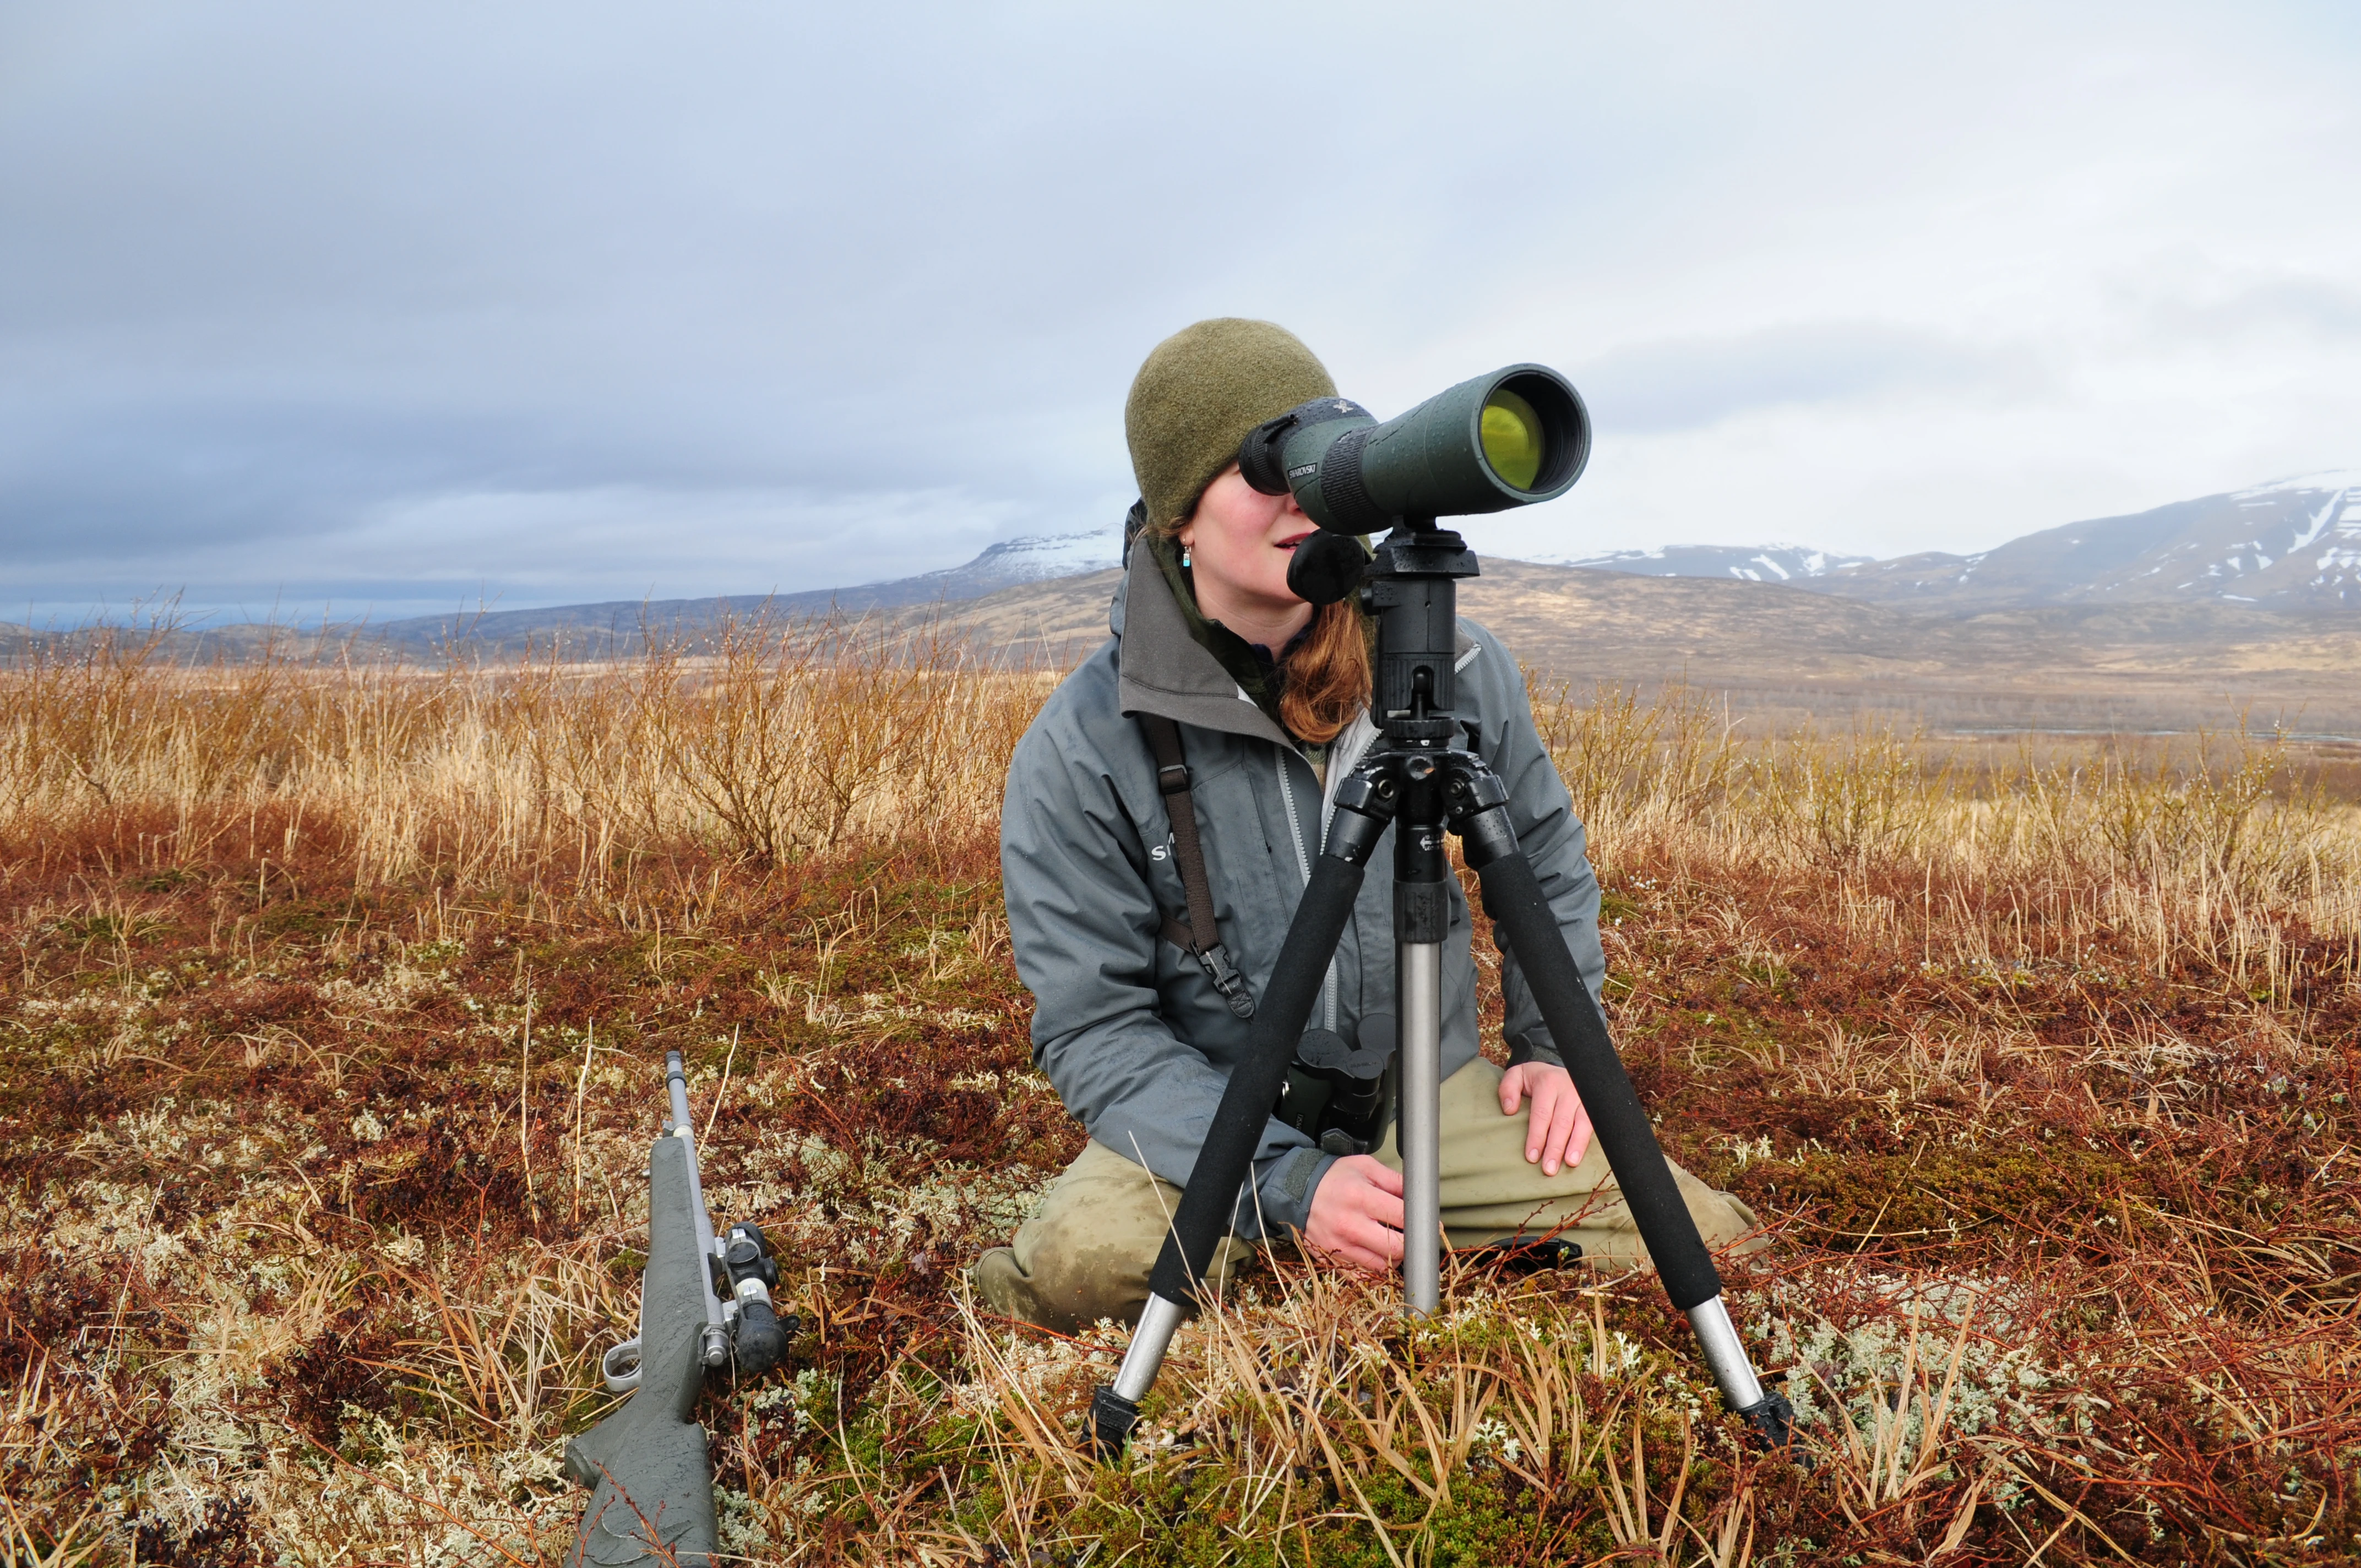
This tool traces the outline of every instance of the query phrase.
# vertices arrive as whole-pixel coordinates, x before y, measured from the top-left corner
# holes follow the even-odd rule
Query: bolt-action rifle
[[[566,1568],[620,1568],[644,1563],[666,1568],[708,1568],[719,1543],[707,1434],[693,1415],[708,1369],[729,1368],[739,1382],[758,1379],[780,1363],[798,1320],[776,1316],[770,1298],[778,1277],[769,1244],[757,1225],[741,1223],[718,1241],[702,1194],[681,1055],[665,1058],[671,1117],[650,1157],[650,1238],[642,1291],[640,1332],[605,1353],[601,1368],[609,1391],[628,1396],[620,1409],[567,1444],[564,1465],[572,1478],[594,1490]]]

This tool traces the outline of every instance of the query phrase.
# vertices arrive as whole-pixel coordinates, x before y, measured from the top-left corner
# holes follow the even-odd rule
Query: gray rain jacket
[[[1220,940],[1260,999],[1323,837],[1334,789],[1376,737],[1364,717],[1330,747],[1326,789],[1295,742],[1254,703],[1190,630],[1168,582],[1142,546],[1114,600],[1110,639],[1058,686],[1016,750],[1007,781],[1001,833],[1005,894],[1016,968],[1035,999],[1033,1058],[1093,1137],[1171,1182],[1185,1186],[1232,1068],[1246,1052],[1251,1025],[1235,1016],[1194,958],[1159,937],[1167,913],[1186,919],[1186,901],[1153,757],[1133,714],[1159,713],[1177,720],[1189,766]],[[1598,892],[1567,792],[1540,742],[1519,667],[1488,631],[1460,622],[1456,716],[1478,724],[1479,751],[1509,787],[1512,818],[1586,981],[1597,993],[1605,970],[1597,927]],[[1379,846],[1311,1022],[1352,1038],[1362,1017],[1395,1013],[1391,828]],[[1252,1196],[1243,1192],[1232,1229],[1244,1238],[1302,1228],[1315,1187],[1334,1157],[1274,1118],[1257,1151]],[[1448,1078],[1478,1054],[1469,911],[1455,880],[1444,962],[1443,1074]],[[1556,1060],[1536,1005],[1512,962],[1503,962],[1507,1036]]]

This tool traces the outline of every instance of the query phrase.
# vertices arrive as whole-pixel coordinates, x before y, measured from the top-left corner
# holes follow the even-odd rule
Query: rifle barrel
[[[729,1340],[722,1303],[711,1286],[710,1270],[718,1251],[710,1217],[702,1192],[701,1177],[686,1091],[682,1054],[674,1050],[666,1055],[666,1076],[673,1125],[671,1135],[679,1139],[686,1149],[690,1207],[700,1257],[706,1266],[701,1277],[707,1327],[702,1348],[703,1363],[708,1365],[719,1365],[729,1358]]]

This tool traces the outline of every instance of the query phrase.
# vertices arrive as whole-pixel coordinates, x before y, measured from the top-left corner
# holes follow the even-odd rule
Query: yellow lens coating
[[[1487,400],[1480,415],[1480,437],[1484,456],[1496,474],[1508,484],[1519,489],[1531,489],[1542,467],[1544,453],[1542,422],[1529,400],[1505,389],[1493,391]]]

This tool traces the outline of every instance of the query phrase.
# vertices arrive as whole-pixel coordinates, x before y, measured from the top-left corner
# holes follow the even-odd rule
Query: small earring
[[[1190,546],[1184,545],[1181,553],[1180,564],[1184,570],[1191,568],[1192,561]]]

